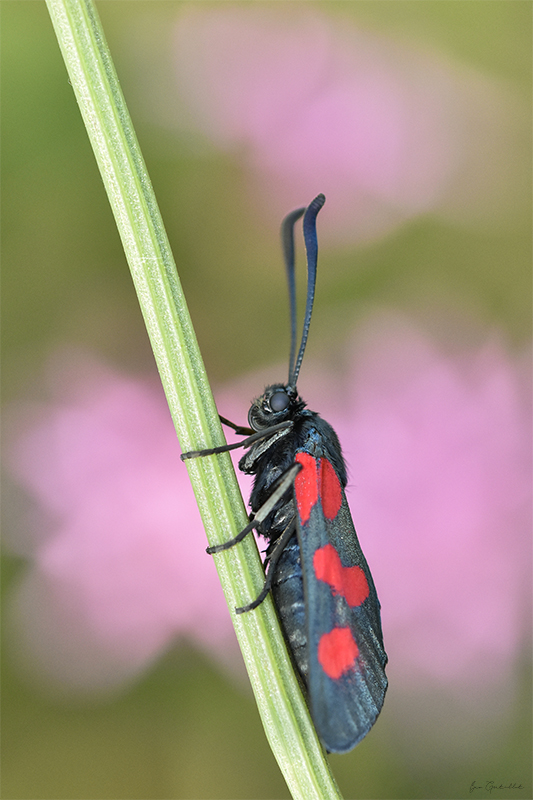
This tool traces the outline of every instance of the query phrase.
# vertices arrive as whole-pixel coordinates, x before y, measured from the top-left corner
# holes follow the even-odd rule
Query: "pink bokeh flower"
[[[38,530],[39,520],[10,545],[13,550],[31,554],[32,565],[18,589],[14,611],[23,648],[49,677],[71,688],[101,690],[136,676],[180,636],[224,659],[236,654],[236,640],[213,562],[205,552],[206,540],[186,470],[179,459],[180,450],[162,390],[154,383],[125,376],[77,353],[74,357],[51,365],[48,378],[54,392],[48,405],[19,412],[18,425],[24,428],[13,449],[12,470],[51,521],[45,534]]]
[[[386,318],[372,320],[366,333],[361,330],[356,383],[352,383],[352,424],[339,422],[340,434],[347,426],[348,457],[356,469],[356,491],[351,500],[358,523],[368,540],[369,558],[376,561],[385,623],[389,631],[389,647],[398,677],[416,686],[418,679],[472,686],[491,684],[507,672],[523,649],[528,628],[531,514],[531,435],[526,371],[513,364],[497,340],[454,358],[445,355],[404,321]]]
[[[323,191],[328,198],[329,237],[352,242],[377,238],[417,215],[436,211],[464,224],[478,219],[501,220],[515,206],[521,173],[517,110],[511,90],[436,52],[354,26],[353,18],[328,15],[307,4],[286,4],[206,7],[192,3],[180,14],[175,32],[175,61],[178,90],[188,124],[208,137],[215,146],[243,157],[254,192],[275,214]]]
[[[530,428],[523,365],[510,357],[496,339],[479,349],[452,356],[444,354],[425,334],[404,320],[382,313],[358,329],[342,377],[306,362],[299,387],[305,399],[337,428],[349,467],[348,497],[363,549],[371,566],[381,601],[385,640],[390,659],[389,672],[396,687],[424,683],[471,688],[491,685],[507,676],[523,649],[529,600],[530,492]],[[159,388],[147,381],[126,377],[79,356],[76,366],[64,359],[49,371],[55,391],[48,405],[20,411],[10,459],[12,472],[50,520],[45,530],[40,521],[11,537],[11,548],[26,555],[31,562],[12,598],[14,621],[27,656],[49,675],[76,689],[116,686],[147,667],[180,635],[226,662],[235,656],[235,640],[212,560],[205,553],[205,539],[169,415]],[[264,378],[245,379],[217,394],[221,414],[244,422],[248,399],[260,392]]]

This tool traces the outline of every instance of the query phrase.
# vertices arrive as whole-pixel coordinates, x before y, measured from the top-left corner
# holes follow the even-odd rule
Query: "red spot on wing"
[[[309,519],[312,507],[318,502],[318,481],[317,460],[309,454],[304,452],[297,452],[294,460],[303,467],[295,478],[295,494],[301,523],[305,524]]]
[[[340,482],[331,464],[327,459],[323,458],[320,463],[320,493],[323,511],[326,518],[331,520],[336,517],[342,503],[342,492]]]
[[[338,478],[330,462],[326,459],[317,459],[308,453],[298,452],[295,457],[295,461],[301,464],[303,468],[295,478],[295,490],[300,520],[303,525],[308,521],[312,507],[316,504],[320,495],[323,512],[326,518],[332,520],[336,517],[342,504],[342,489]]]
[[[359,650],[349,627],[337,627],[326,633],[321,636],[318,646],[318,660],[325,672],[331,679],[335,680],[339,678],[353,666],[359,654]]]
[[[333,545],[329,543],[315,551],[313,558],[313,566],[317,579],[323,581],[329,585],[334,595],[339,595],[345,598],[350,607],[357,607],[365,601],[369,594],[369,586],[363,570],[359,566],[344,567],[336,550]]]

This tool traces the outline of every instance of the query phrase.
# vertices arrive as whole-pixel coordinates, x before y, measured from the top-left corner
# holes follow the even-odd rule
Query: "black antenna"
[[[295,265],[294,225],[305,212],[305,206],[291,212],[284,219],[281,226],[281,234],[283,253],[285,264],[288,283],[290,313],[291,335],[289,366],[289,381],[293,372],[296,353],[296,298]]]
[[[318,249],[316,226],[316,218],[325,201],[325,195],[319,194],[309,205],[305,210],[299,209],[288,216],[282,226],[283,245],[288,276],[291,314],[291,355],[289,365],[289,373],[288,388],[295,391],[298,377],[306,346],[313,307],[316,281]],[[301,343],[296,361],[294,362],[296,331],[296,311],[294,267],[294,243],[293,230],[295,222],[304,212],[303,225],[303,231],[307,257],[307,298]]]

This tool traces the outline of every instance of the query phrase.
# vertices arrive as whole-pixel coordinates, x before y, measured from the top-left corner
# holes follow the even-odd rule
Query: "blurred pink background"
[[[346,797],[469,797],[472,780],[517,781],[530,788],[531,427],[530,423],[531,271],[531,20],[529,4],[500,2],[212,3],[137,0],[98,6],[170,239],[217,404],[222,415],[244,424],[250,400],[269,382],[285,380],[288,345],[287,300],[277,229],[284,214],[323,191],[328,199],[318,223],[320,253],[315,311],[299,386],[304,399],[336,428],[348,462],[350,509],[381,600],[390,687],[380,721],[354,753],[331,761]],[[14,798],[281,798],[286,790],[264,737],[187,476],[114,224],[44,4],[2,3],[3,46],[4,466],[4,793]]]

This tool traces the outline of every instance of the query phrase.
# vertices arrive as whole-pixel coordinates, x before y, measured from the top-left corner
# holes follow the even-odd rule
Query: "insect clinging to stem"
[[[315,292],[318,252],[316,218],[326,199],[321,193],[305,208],[300,208],[287,215],[282,224],[282,243],[288,281],[291,325],[291,339],[288,382],[270,385],[251,405],[248,416],[249,427],[241,427],[222,417],[221,421],[246,437],[239,443],[181,454],[182,459],[212,455],[241,447],[248,450],[239,462],[240,470],[255,477],[250,503],[250,522],[234,539],[207,549],[211,555],[234,546],[254,529],[268,540],[265,562],[267,571],[264,586],[258,597],[236,611],[243,614],[257,607],[271,591],[293,660],[306,686],[311,715],[322,742],[328,751],[341,753],[351,750],[369,732],[382,708],[387,685],[385,670],[387,659],[383,644],[379,602],[372,577],[358,540],[346,498],[347,473],[338,437],[330,425],[307,406],[297,393],[297,382],[308,338]],[[294,226],[301,217],[307,258],[307,297],[301,342],[296,353],[296,299]]]

